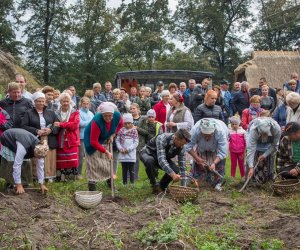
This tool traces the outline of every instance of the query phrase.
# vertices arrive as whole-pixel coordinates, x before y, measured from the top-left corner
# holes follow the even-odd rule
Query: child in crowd
[[[85,128],[93,118],[94,116],[94,114],[89,110],[91,105],[91,102],[89,98],[87,97],[82,97],[80,101],[80,111],[79,109],[80,115],[80,128],[79,126],[80,132],[80,140],[79,157],[79,161],[78,174],[76,178],[79,180],[82,179],[82,171],[83,159],[85,155],[84,144],[84,132]]]
[[[238,162],[240,170],[240,174],[243,178],[245,174],[244,159],[246,145],[246,141],[245,137],[246,131],[240,126],[241,122],[240,118],[236,116],[232,116],[229,120],[231,124],[231,128],[229,132],[230,136],[229,137],[229,147],[231,162],[231,176],[235,178],[236,172],[237,162]]]
[[[119,161],[121,162],[122,166],[122,170],[123,184],[126,185],[127,183],[127,174],[129,170],[130,180],[130,181],[133,185],[134,181],[134,165],[136,161],[136,149],[138,145],[139,140],[138,139],[138,134],[137,130],[133,127],[133,117],[130,113],[125,113],[123,116],[124,123],[124,127],[120,130],[116,138],[116,144],[119,151]]]
[[[134,126],[137,126],[139,123],[141,118],[141,114],[139,105],[136,103],[132,103],[130,106],[130,113],[132,114],[133,118],[133,122]]]

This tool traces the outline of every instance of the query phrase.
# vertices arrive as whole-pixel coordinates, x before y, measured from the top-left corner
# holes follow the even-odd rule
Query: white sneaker
[[[215,186],[215,190],[221,192],[223,190],[221,186],[221,183],[220,183]]]

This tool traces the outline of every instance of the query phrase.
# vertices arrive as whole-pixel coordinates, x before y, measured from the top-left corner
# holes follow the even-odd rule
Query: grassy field
[[[227,181],[223,192],[219,193],[209,188],[201,188],[198,200],[193,203],[188,202],[183,204],[177,203],[165,195],[155,196],[151,194],[151,188],[142,165],[140,169],[140,179],[133,185],[123,186],[121,179],[121,167],[119,167],[116,183],[116,195],[122,198],[118,201],[110,201],[111,191],[105,183],[99,183],[96,188],[103,192],[104,199],[97,208],[89,210],[82,209],[77,206],[73,197],[75,190],[87,190],[86,180],[71,182],[48,184],[49,192],[46,197],[36,192],[29,192],[22,196],[0,195],[0,223],[5,226],[0,229],[0,249],[146,249],[181,249],[220,250],[243,249],[297,249],[300,245],[300,195],[296,194],[288,197],[282,197],[274,196],[269,184],[259,188],[249,187],[243,194],[236,191],[241,187],[240,177],[234,179],[230,178],[230,160],[226,161],[226,177]]]

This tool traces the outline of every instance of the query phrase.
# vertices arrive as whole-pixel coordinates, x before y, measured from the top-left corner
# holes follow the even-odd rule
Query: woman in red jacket
[[[250,107],[246,109],[243,110],[242,115],[242,128],[245,130],[249,129],[248,128],[248,126],[252,120],[258,117],[260,117],[261,113],[263,110],[260,103],[261,99],[260,96],[256,95],[255,95],[250,98]]]
[[[167,114],[170,109],[169,98],[170,100],[170,92],[167,90],[163,90],[161,93],[162,100],[153,106],[154,111],[155,109],[156,115],[156,121],[160,122],[162,125],[163,132],[165,132],[165,129]]]
[[[80,118],[79,111],[74,109],[71,104],[71,99],[70,95],[66,93],[62,93],[59,98],[61,105],[57,112],[57,115],[60,121],[58,122],[54,122],[54,126],[60,127],[60,131],[58,135],[58,142],[59,146],[57,150],[57,181],[61,180],[64,181],[66,177],[69,179],[74,179],[77,174],[78,164],[79,163],[78,158],[79,153],[78,151],[80,143],[79,126],[80,122]]]

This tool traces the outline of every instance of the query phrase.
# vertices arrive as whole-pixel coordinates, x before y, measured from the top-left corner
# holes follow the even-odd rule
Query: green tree
[[[212,58],[211,62],[217,66],[219,76],[224,77],[229,74],[234,73],[227,67],[228,63],[232,64],[233,54],[234,51],[239,52],[237,45],[246,42],[237,34],[242,34],[249,27],[251,18],[249,10],[251,0],[230,0],[226,1],[220,0],[197,0],[193,1],[187,0],[179,0],[177,9],[173,17],[174,23],[174,31],[178,38],[187,43],[199,47],[201,51],[204,55],[208,53]],[[239,62],[235,60],[234,64],[237,65]],[[229,70],[232,72],[225,72]]]
[[[26,45],[27,63],[28,68],[43,80],[43,83],[49,84],[51,72],[57,65],[60,60],[62,60],[62,55],[69,50],[68,28],[67,24],[69,21],[69,15],[67,5],[67,0],[21,0],[18,9],[21,13],[21,15],[29,14],[29,18],[21,23],[25,28],[24,33],[27,37]]]
[[[165,53],[158,58],[157,59],[155,63],[155,68],[165,70],[171,69],[178,70],[190,70],[199,71],[197,70],[206,71],[210,71],[215,72],[216,70],[217,69],[212,67],[210,61],[211,59],[209,55],[205,56],[202,54],[197,55],[199,54],[195,51],[195,47],[186,52],[182,51],[178,49],[171,53]]]
[[[14,55],[16,55],[20,54],[21,42],[17,41],[16,42],[16,37],[14,29],[15,28],[11,20],[7,19],[14,11],[14,7],[13,0],[1,0],[0,9],[0,49],[6,52],[10,52]],[[12,20],[12,15],[11,18]]]
[[[83,89],[87,84],[90,84],[96,81],[103,81],[109,79],[115,67],[114,64],[114,58],[111,52],[111,47],[116,43],[114,15],[112,11],[106,5],[106,0],[78,0],[73,7],[73,13],[72,15],[73,23],[72,27],[73,33],[77,41],[74,51],[74,57],[76,61],[73,63],[77,66],[79,74],[76,75],[77,80],[82,86]]]
[[[300,28],[299,9],[292,8],[294,1],[272,1],[269,0],[265,1],[263,5],[260,5],[259,16],[258,14],[259,19],[258,23],[255,28],[251,33],[251,38],[254,48],[258,50],[289,50],[294,45],[295,45],[299,38]],[[278,2],[282,2],[280,6],[278,6]],[[285,11],[281,10],[285,7]]]
[[[118,15],[119,17],[118,22],[120,29],[120,35],[121,39],[114,49],[116,56],[120,64],[131,70],[136,69],[153,69],[154,63],[157,58],[167,51],[174,51],[174,44],[167,41],[166,36],[167,30],[170,23],[170,11],[168,8],[168,0],[133,0],[128,4],[122,4],[118,11]]]

